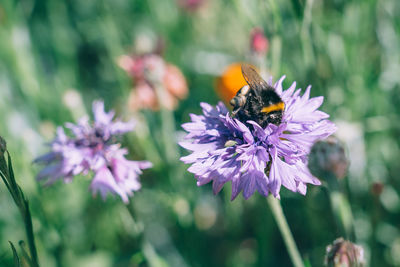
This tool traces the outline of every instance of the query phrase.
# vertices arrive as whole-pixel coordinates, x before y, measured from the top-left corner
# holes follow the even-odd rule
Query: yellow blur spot
[[[261,112],[264,113],[269,113],[273,111],[277,111],[281,110],[283,111],[285,107],[283,102],[279,102],[279,103],[265,107],[262,108]]]
[[[227,103],[231,100],[242,87],[247,84],[242,74],[241,67],[241,63],[234,63],[229,65],[223,73],[217,80],[216,85],[216,90],[220,98]]]

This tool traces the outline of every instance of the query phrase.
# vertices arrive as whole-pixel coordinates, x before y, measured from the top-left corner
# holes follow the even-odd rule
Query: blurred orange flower
[[[229,102],[243,86],[247,84],[242,74],[241,67],[241,63],[233,63],[227,67],[221,76],[217,78],[216,85],[216,91],[218,95],[225,103],[229,103]]]

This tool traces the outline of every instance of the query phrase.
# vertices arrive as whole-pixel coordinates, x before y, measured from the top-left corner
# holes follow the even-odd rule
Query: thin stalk
[[[163,97],[166,93],[166,89],[159,79],[153,79],[152,81],[155,89],[159,105],[160,105],[161,127],[162,132],[163,146],[165,149],[165,154],[166,158],[169,163],[174,163],[179,156],[179,154],[176,140],[174,139],[175,135],[175,120],[173,112],[165,107],[163,103],[164,98]]]
[[[136,213],[135,211],[132,203],[130,201],[129,203],[125,205],[133,222],[134,232],[135,235],[138,236],[143,233],[143,228],[140,222],[138,220],[137,222]]]
[[[276,76],[279,77],[280,73],[280,65],[282,54],[282,40],[280,36],[278,35],[276,35],[272,37],[271,42],[271,67],[272,75],[276,77]]]
[[[155,248],[152,245],[146,238],[144,232],[143,226],[139,221],[138,223],[137,215],[134,208],[133,204],[131,202],[125,205],[133,221],[135,229],[134,228],[136,237],[141,239],[141,250],[148,266],[153,267],[161,267],[168,266],[163,260],[156,252]]]
[[[286,246],[290,257],[292,262],[295,267],[304,267],[304,265],[297,247],[289,227],[281,206],[280,201],[273,197],[274,196],[269,196],[267,199],[269,205],[271,209],[276,222],[281,233]]]
[[[312,10],[313,0],[307,0],[305,5],[303,21],[301,28],[301,32],[300,34],[303,51],[304,61],[306,66],[309,66],[315,63],[315,58],[312,45],[310,32],[310,28],[312,20]]]
[[[356,241],[355,238],[354,220],[349,201],[341,189],[338,179],[328,172],[325,177],[328,185],[327,188],[327,192],[329,196],[330,201],[333,214],[337,222],[338,226],[343,233],[346,238],[354,242]]]

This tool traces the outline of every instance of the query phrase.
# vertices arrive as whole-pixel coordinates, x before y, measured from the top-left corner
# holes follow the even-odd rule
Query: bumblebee
[[[243,64],[241,68],[243,76],[248,84],[244,86],[237,92],[236,96],[231,99],[230,103],[233,107],[232,115],[243,122],[250,120],[257,122],[261,127],[265,128],[270,123],[277,125],[281,123],[285,105],[279,95],[275,92],[274,88],[264,81],[254,68],[247,64]]]

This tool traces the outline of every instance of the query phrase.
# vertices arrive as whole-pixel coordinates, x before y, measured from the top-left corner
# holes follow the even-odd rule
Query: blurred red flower
[[[269,42],[267,38],[264,34],[262,29],[258,27],[257,27],[253,29],[250,36],[250,45],[251,51],[252,51],[259,54],[264,55],[268,52],[269,44]]]

